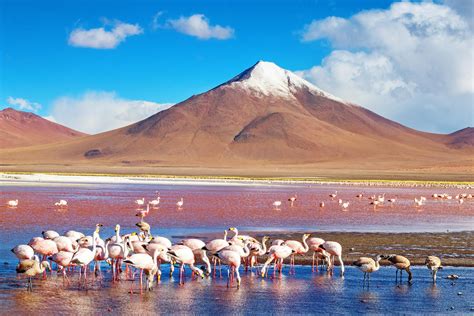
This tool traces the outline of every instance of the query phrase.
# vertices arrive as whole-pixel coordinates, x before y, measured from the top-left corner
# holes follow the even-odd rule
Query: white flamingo
[[[278,200],[274,201],[272,205],[276,208],[274,209],[279,209],[280,205],[281,207],[282,202]]]
[[[179,209],[181,209],[182,208],[184,204],[184,200],[182,196],[181,198],[176,204],[178,208]]]
[[[14,200],[11,200],[7,202],[7,205],[10,207],[17,207],[18,205],[18,199]]]
[[[63,207],[67,207],[68,206],[68,202],[65,200],[62,199],[60,200],[59,201],[54,203],[55,206]]]
[[[143,198],[141,199],[139,199],[135,200],[135,203],[139,206],[143,206],[145,203],[145,199]]]

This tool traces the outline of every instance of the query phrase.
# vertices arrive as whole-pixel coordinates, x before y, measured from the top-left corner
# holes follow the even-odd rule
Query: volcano
[[[471,163],[472,148],[465,139],[461,146],[453,143],[458,137],[420,132],[387,119],[362,107],[329,94],[293,73],[270,62],[260,61],[228,81],[204,93],[192,96],[188,99],[137,123],[111,131],[70,141],[59,145],[49,145],[25,151],[26,155],[13,151],[0,152],[0,159],[20,163],[31,163],[30,155],[47,164],[62,162],[97,165],[162,167],[166,166],[212,168],[250,168],[254,170],[297,168],[301,170],[332,168],[372,169],[383,170],[425,168],[436,166],[450,166],[458,162]]]

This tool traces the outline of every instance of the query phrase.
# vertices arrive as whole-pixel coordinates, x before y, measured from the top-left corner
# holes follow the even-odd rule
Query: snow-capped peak
[[[309,91],[315,94],[324,96],[341,102],[342,100],[318,88],[314,85],[290,71],[284,69],[272,62],[260,61],[253,66],[235,77],[229,81],[225,83],[225,85],[236,86],[253,91],[266,96],[279,96],[289,98],[293,98],[298,89],[305,88]]]

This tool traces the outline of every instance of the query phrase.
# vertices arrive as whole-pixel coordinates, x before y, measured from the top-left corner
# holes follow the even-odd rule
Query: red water
[[[183,235],[206,231],[221,231],[233,225],[243,230],[295,230],[302,229],[334,231],[427,231],[470,230],[474,229],[474,199],[468,200],[460,207],[457,200],[433,200],[430,195],[435,192],[445,192],[454,195],[467,191],[452,189],[371,187],[316,185],[264,186],[175,185],[101,184],[66,185],[61,184],[43,186],[1,186],[1,200],[0,235],[27,231],[38,234],[44,229],[53,229],[62,232],[68,229],[91,231],[96,223],[102,223],[111,231],[118,222],[125,229],[132,229],[139,218],[134,216],[138,210],[134,202],[137,198],[155,199],[157,190],[162,198],[159,208],[151,210],[146,220],[151,224],[154,233]],[[397,198],[393,206],[387,205],[374,209],[367,197],[384,193],[387,198]],[[413,198],[427,196],[426,206],[414,207]],[[7,208],[4,203],[11,199],[19,199],[18,208]],[[53,206],[60,199],[68,200],[69,207],[62,209]],[[292,208],[287,199],[295,193],[299,197]],[[351,204],[344,212],[338,202],[339,198]],[[180,197],[184,197],[184,207],[178,211],[176,204]],[[271,204],[276,200],[282,200],[281,209],[275,209]],[[330,199],[328,195],[338,190],[337,199]],[[362,192],[365,198],[359,199],[354,196]],[[325,208],[319,208],[320,200],[325,202]]]
[[[319,185],[263,186],[143,185],[45,184],[40,186],[18,185],[0,186],[0,300],[2,304],[0,314],[15,314],[76,313],[91,314],[114,312],[124,314],[189,313],[206,314],[213,313],[236,314],[291,314],[318,311],[324,313],[403,313],[409,310],[415,313],[442,313],[449,309],[465,314],[472,306],[472,272],[470,268],[459,269],[447,267],[441,273],[447,275],[453,273],[463,275],[454,288],[450,280],[440,278],[438,287],[433,286],[427,268],[414,268],[416,284],[397,286],[393,283],[393,269],[383,267],[372,279],[373,285],[370,290],[362,287],[361,281],[362,273],[348,266],[345,278],[333,278],[325,274],[312,274],[309,267],[297,267],[297,275],[276,280],[262,279],[253,274],[243,274],[242,289],[226,288],[224,279],[209,279],[191,281],[180,287],[175,279],[164,278],[153,292],[140,295],[129,293],[130,288],[138,286],[128,281],[113,284],[110,279],[110,268],[104,267],[106,280],[91,280],[87,291],[78,286],[78,275],[72,275],[73,283],[68,286],[62,284],[61,277],[54,274],[45,281],[34,279],[34,293],[25,292],[25,279],[17,279],[14,268],[17,260],[9,251],[14,245],[27,242],[31,237],[40,235],[42,230],[53,229],[61,233],[71,228],[90,234],[97,222],[105,225],[101,235],[105,237],[112,235],[115,224],[120,223],[124,232],[135,230],[134,224],[138,221],[134,200],[144,197],[151,200],[159,190],[162,202],[158,209],[152,209],[146,219],[152,226],[152,233],[173,237],[203,233],[220,232],[232,225],[243,230],[418,231],[472,230],[474,226],[474,200],[468,200],[460,207],[455,200],[447,201],[434,200],[429,197],[434,192],[446,192],[454,195],[462,191],[451,189],[360,187]],[[355,199],[357,193],[369,195],[386,193],[386,199],[396,196],[397,200],[393,207],[387,206],[374,209],[367,198]],[[428,198],[426,205],[420,208],[413,207],[413,198],[422,195]],[[60,199],[68,200],[69,208],[63,209],[54,207],[54,202]],[[338,197],[351,203],[348,210],[343,212],[337,201]],[[12,199],[19,199],[18,208],[7,208],[4,203]],[[286,200],[295,193],[299,197],[292,208]],[[273,200],[281,200],[283,204],[280,210],[273,209]],[[176,203],[180,197],[184,197],[184,208],[178,211]],[[339,195],[334,201],[327,196],[336,190]],[[320,209],[319,201],[325,201],[327,207]]]

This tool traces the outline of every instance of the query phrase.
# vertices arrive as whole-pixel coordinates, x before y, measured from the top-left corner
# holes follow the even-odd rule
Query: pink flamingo
[[[46,258],[55,254],[59,251],[58,250],[56,243],[52,240],[39,238],[37,237],[33,242],[29,244],[33,249],[38,254],[42,255],[42,261],[46,260]],[[45,270],[43,277],[44,278],[46,278],[46,272]]]
[[[329,262],[329,269],[332,273],[334,268],[335,258],[336,256],[341,266],[341,276],[345,275],[344,274],[345,269],[344,268],[344,264],[342,260],[342,246],[337,242],[331,241],[327,241],[318,247],[322,249],[329,253],[331,259]]]
[[[147,253],[139,253],[133,254],[125,259],[123,262],[141,270],[140,277],[140,289],[142,289],[143,277],[143,271],[147,276],[147,290],[151,290],[153,279],[153,275],[157,273],[161,274],[158,269],[157,262],[157,258],[159,253],[167,249],[163,247],[153,249],[152,256]],[[152,278],[150,281],[150,277]]]
[[[33,259],[34,255],[34,251],[32,247],[28,245],[19,245],[10,250],[12,251],[11,252],[15,254],[16,257],[20,260],[29,260]]]
[[[240,254],[234,251],[230,250],[223,250],[213,254],[218,260],[228,266],[228,274],[227,287],[231,287],[230,286],[232,282],[234,273],[236,274],[237,284],[237,288],[239,288],[241,283],[241,279],[240,275],[239,270],[241,263],[241,258]]]
[[[202,241],[202,240],[194,238],[189,238],[191,239],[182,239],[181,244],[186,246],[190,248],[193,252],[195,257],[195,259],[200,260],[205,263],[206,267],[206,275],[210,275],[212,271],[211,264],[205,250],[202,249],[207,245]]]
[[[307,240],[308,245],[309,249],[313,251],[312,264],[312,271],[315,271],[315,267],[316,267],[316,271],[318,271],[319,261],[319,259],[325,259],[329,262],[329,255],[326,251],[319,247],[321,245],[325,243],[325,240],[324,240],[320,238],[312,237]],[[315,259],[316,261],[316,266],[315,263]]]
[[[302,239],[302,243],[298,241],[294,240],[288,240],[284,242],[284,245],[290,247],[293,251],[290,258],[290,273],[295,273],[294,262],[294,258],[296,254],[304,254],[308,252],[309,248],[309,247],[306,241],[309,238],[310,234],[303,234]]]
[[[284,259],[288,257],[294,253],[293,249],[286,245],[280,244],[282,245],[274,245],[270,247],[268,251],[269,255],[269,257],[262,268],[261,273],[261,277],[265,277],[267,269],[267,266],[274,260],[275,260],[274,269],[274,276],[278,265],[278,268],[281,274],[283,262]]]
[[[96,252],[96,241],[98,237],[98,233],[97,230],[93,233],[92,244],[92,249],[86,248],[81,248],[75,253],[74,254],[72,260],[71,258],[71,263],[72,263],[79,266],[83,269],[84,277],[84,284],[86,284],[87,280],[87,273],[88,265],[94,260]],[[81,279],[81,274],[80,277]]]
[[[63,236],[59,236],[53,239],[54,243],[55,242],[58,249],[58,251],[65,251],[75,253],[73,252],[77,251],[79,246],[78,246],[77,242],[75,243],[73,243],[71,239],[67,237]]]
[[[195,273],[202,278],[204,277],[203,271],[200,269],[194,266],[195,260],[193,252],[189,247],[182,245],[173,245],[167,253],[179,263],[181,263],[180,268],[180,285],[184,284],[185,265],[187,264],[193,272],[193,274]]]
[[[72,265],[71,263],[72,257],[73,259],[74,253],[72,252],[64,251],[60,251],[47,259],[51,260],[56,263],[58,267],[58,272],[62,270],[63,278],[63,282],[66,281],[69,283],[69,279],[67,276],[66,272],[66,268]]]
[[[224,233],[224,238],[222,239],[215,239],[208,242],[203,249],[204,250],[208,251],[213,254],[216,253],[226,247],[230,245],[228,241],[227,240],[227,230],[225,230]],[[219,268],[220,266],[220,262],[219,258],[214,256],[213,259],[213,265],[214,276],[215,278],[216,265],[218,261],[219,263]]]

